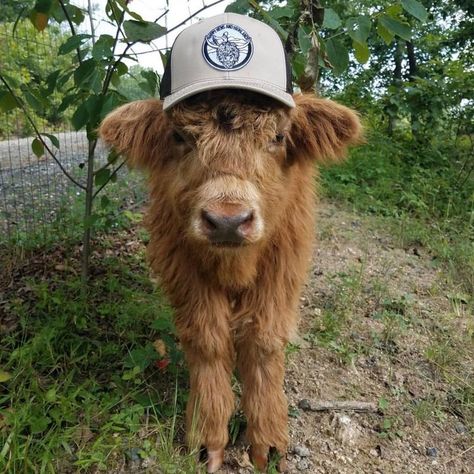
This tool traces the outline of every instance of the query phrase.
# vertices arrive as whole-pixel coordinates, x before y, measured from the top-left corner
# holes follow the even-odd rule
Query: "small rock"
[[[460,434],[466,434],[468,430],[467,429],[467,428],[463,423],[459,422],[458,421],[455,425],[455,431]]]
[[[140,449],[138,448],[132,448],[126,451],[127,458],[128,457],[132,463],[137,463],[141,461],[140,453]]]
[[[296,468],[301,471],[306,470],[309,468],[309,464],[307,460],[303,458],[304,459],[299,460],[297,464],[296,463]]]
[[[357,441],[360,436],[361,432],[359,425],[355,422],[348,416],[344,414],[336,414],[333,419],[331,423],[334,430],[335,437],[343,444],[348,445],[355,445]]]
[[[298,407],[302,409],[303,410],[307,411],[311,410],[311,402],[307,399],[303,399],[298,403]]]
[[[304,446],[300,445],[296,445],[293,450],[293,453],[303,458],[306,457],[310,456],[310,452],[308,448]]]
[[[433,458],[437,457],[438,453],[437,449],[434,447],[430,447],[426,448],[426,455]]]
[[[382,457],[382,449],[380,445],[375,446],[377,447],[371,449],[369,452],[370,455],[374,457]]]

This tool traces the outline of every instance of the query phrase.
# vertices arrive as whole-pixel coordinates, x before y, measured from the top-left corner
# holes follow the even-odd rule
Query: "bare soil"
[[[310,278],[302,296],[300,334],[296,349],[289,353],[285,387],[290,406],[290,427],[291,445],[288,457],[288,473],[352,473],[474,473],[474,443],[471,423],[453,403],[452,395],[456,388],[474,385],[472,336],[464,339],[469,323],[472,331],[472,316],[463,303],[453,306],[450,296],[455,289],[446,280],[445,274],[422,248],[401,248],[394,237],[386,233],[374,219],[365,218],[326,203],[321,206],[318,225],[319,241],[315,248]],[[313,412],[305,410],[305,401],[335,400],[368,401],[379,405],[383,409],[370,413]],[[425,355],[438,349],[438,340],[432,335],[445,332],[451,346],[456,352],[456,362],[442,367]],[[238,444],[228,452],[227,464],[221,472],[230,473],[253,472],[247,467],[247,456]],[[322,319],[325,314],[341,315],[341,310],[345,319],[336,330],[340,332],[325,344],[318,343],[318,335],[328,335]],[[387,307],[391,309],[388,319],[377,317]]]
[[[473,419],[474,353],[473,342],[474,322],[468,300],[431,255],[422,247],[403,247],[398,238],[391,234],[380,219],[358,215],[330,203],[322,203],[319,209],[318,234],[310,276],[301,298],[301,321],[299,335],[288,350],[285,389],[289,400],[291,446],[287,457],[289,473],[365,474],[414,473],[474,473],[474,430]],[[225,464],[219,472],[230,474],[252,473],[244,439],[241,435],[235,444],[227,448]],[[309,411],[307,401],[349,401],[372,402],[379,409],[367,412]],[[140,459],[132,463],[121,453],[117,453],[108,472],[116,473],[163,472],[153,459]],[[134,231],[123,234],[108,252],[137,253],[144,249]],[[52,273],[64,256],[59,254],[38,263],[30,262],[20,273]],[[14,283],[10,280],[2,283],[13,291]],[[12,271],[6,272],[19,281],[21,277]],[[73,259],[80,257],[76,248]]]

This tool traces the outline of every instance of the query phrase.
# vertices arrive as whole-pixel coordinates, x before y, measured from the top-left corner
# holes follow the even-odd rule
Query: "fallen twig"
[[[459,458],[465,454],[473,449],[474,449],[474,445],[471,446],[457,455],[451,458],[443,464],[445,465],[445,466],[455,460]]]
[[[305,411],[345,411],[368,412],[377,412],[378,408],[377,404],[372,402],[356,401],[313,401],[306,399],[304,399],[299,402],[299,408]]]

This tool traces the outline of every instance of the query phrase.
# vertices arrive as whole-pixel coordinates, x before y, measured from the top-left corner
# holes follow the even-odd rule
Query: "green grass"
[[[181,417],[186,400],[182,388],[186,383],[186,375],[180,352],[176,349],[170,309],[150,283],[142,252],[137,254],[122,252],[120,258],[105,255],[108,245],[105,238],[93,266],[100,275],[95,277],[86,296],[83,291],[79,276],[70,271],[48,273],[48,265],[62,260],[62,255],[50,255],[40,262],[36,273],[15,282],[14,294],[9,295],[6,309],[12,326],[5,328],[0,349],[0,366],[3,376],[0,393],[0,472],[61,472],[73,466],[80,472],[93,468],[105,469],[127,462],[127,456],[150,458],[164,466],[173,466],[174,472],[196,472],[196,457],[177,452],[176,443],[176,417]],[[161,357],[151,344],[157,339],[164,341],[170,363],[165,370],[154,365]]]
[[[474,294],[474,245],[472,237],[474,233],[474,177],[469,174],[465,163],[467,151],[461,145],[439,144],[422,146],[402,138],[392,139],[383,134],[370,130],[366,145],[353,150],[349,159],[344,165],[321,170],[322,188],[326,196],[358,211],[375,216],[380,220],[380,225],[391,230],[403,247],[423,246],[448,269],[453,281],[461,286],[466,294]]]

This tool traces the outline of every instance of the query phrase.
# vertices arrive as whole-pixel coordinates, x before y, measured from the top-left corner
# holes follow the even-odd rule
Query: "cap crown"
[[[206,90],[229,88],[238,88],[250,90],[271,96],[289,106],[293,107],[291,73],[283,45],[277,33],[268,25],[249,17],[232,13],[226,13],[206,19],[183,30],[175,40],[161,83],[160,95],[164,102],[165,109],[190,96]]]

